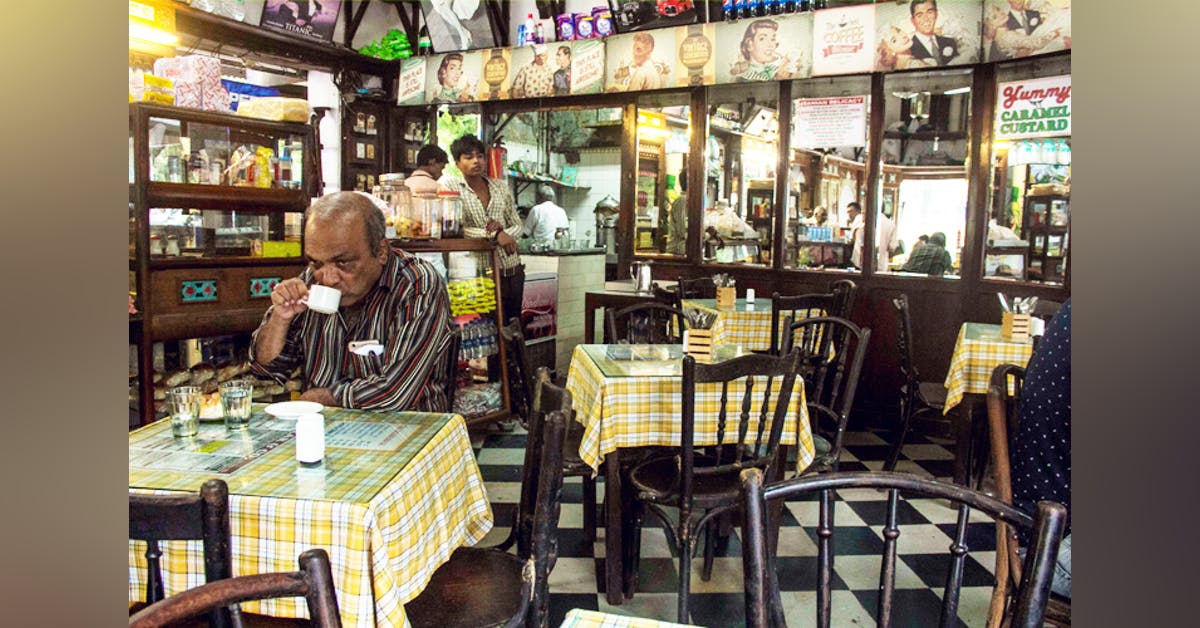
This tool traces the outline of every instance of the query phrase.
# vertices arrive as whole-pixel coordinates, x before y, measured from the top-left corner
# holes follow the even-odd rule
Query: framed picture
[[[305,38],[331,43],[342,0],[266,0],[260,21],[260,27],[296,35]]]
[[[700,2],[692,0],[609,0],[609,5],[612,13],[615,30],[619,33],[627,33],[647,29],[655,29],[664,27],[691,24],[699,21],[699,12],[696,6]]]
[[[433,51],[438,53],[482,49],[496,47],[496,41],[485,2],[481,0],[421,0],[420,4],[428,30]]]

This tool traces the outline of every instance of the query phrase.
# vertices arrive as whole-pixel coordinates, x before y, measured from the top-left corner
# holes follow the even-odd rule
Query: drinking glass
[[[201,400],[201,391],[198,387],[188,386],[181,386],[167,391],[166,398],[173,437],[190,437],[197,435]]]
[[[219,389],[226,428],[233,430],[247,430],[251,413],[252,389],[252,383],[247,380],[231,380],[220,385]]]

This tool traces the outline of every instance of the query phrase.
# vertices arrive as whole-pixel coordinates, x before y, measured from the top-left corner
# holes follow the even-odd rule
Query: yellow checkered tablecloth
[[[964,323],[959,333],[945,382],[948,392],[945,409],[947,413],[960,402],[965,393],[986,394],[992,372],[1000,364],[1011,363],[1024,366],[1032,354],[1032,342],[1007,340],[1003,338],[1000,325],[976,323]]]
[[[771,315],[772,308],[770,299],[758,300],[752,306],[743,299],[737,299],[733,310],[717,310],[715,299],[687,299],[682,301],[683,307],[717,314],[712,328],[714,344],[735,344],[751,350],[770,350]]]
[[[230,486],[233,576],[298,569],[297,556],[307,548],[323,547],[330,555],[342,622],[347,626],[407,626],[403,605],[419,594],[434,572],[458,547],[477,543],[492,527],[492,513],[463,419],[453,414],[377,413],[335,408],[326,408],[326,457],[320,468],[302,468],[295,462],[294,422],[271,419],[256,404],[249,434],[233,436],[220,425],[204,425],[194,439],[173,439],[166,419],[130,433],[130,490],[152,492],[197,491],[205,479],[220,478]],[[204,583],[201,542],[165,542],[163,550],[164,593],[169,596]],[[129,541],[129,600],[143,602],[145,585],[145,543]],[[245,611],[281,617],[307,617],[303,598],[245,603]],[[382,445],[367,444],[377,438]]]
[[[650,619],[613,614],[576,608],[568,612],[560,628],[687,628],[694,626]]]
[[[650,446],[678,446],[680,440],[681,392],[681,359],[655,360],[614,360],[608,356],[608,345],[577,345],[574,349],[566,387],[572,393],[577,420],[586,427],[579,450],[581,458],[595,470],[605,455],[620,448]],[[790,408],[782,437],[782,444],[795,445],[799,436],[798,469],[806,468],[815,457],[802,383],[798,376],[789,403]],[[695,428],[695,443],[703,445],[717,444],[717,417],[720,400],[720,385],[701,385],[697,393],[697,414]],[[740,411],[741,393],[730,393],[726,408],[729,417],[736,417]],[[750,435],[757,431],[758,407],[752,410]],[[774,411],[780,380],[776,379],[772,383],[774,392],[769,410]],[[726,441],[737,432],[727,430]]]

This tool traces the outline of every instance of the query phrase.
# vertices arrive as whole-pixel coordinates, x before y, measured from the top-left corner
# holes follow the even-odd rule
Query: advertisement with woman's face
[[[912,0],[908,2],[893,2],[876,5],[876,50],[875,71],[883,72],[916,68],[974,64],[979,61],[980,41],[981,0]]]
[[[450,53],[431,57],[432,61],[428,68],[436,68],[436,71],[426,71],[426,103],[445,103],[472,102],[476,100],[476,92],[482,67],[481,55],[476,51]]]
[[[811,73],[812,25],[812,14],[805,13],[731,22],[722,22],[716,26],[716,77],[718,83],[781,80],[810,77]]]

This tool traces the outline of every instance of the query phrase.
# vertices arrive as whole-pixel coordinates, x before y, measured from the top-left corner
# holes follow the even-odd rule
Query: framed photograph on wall
[[[433,51],[438,53],[491,48],[497,45],[489,15],[484,0],[421,0],[420,4],[428,30]]]
[[[334,31],[342,0],[266,0],[260,21],[260,27],[283,32],[314,40],[332,43]]]

